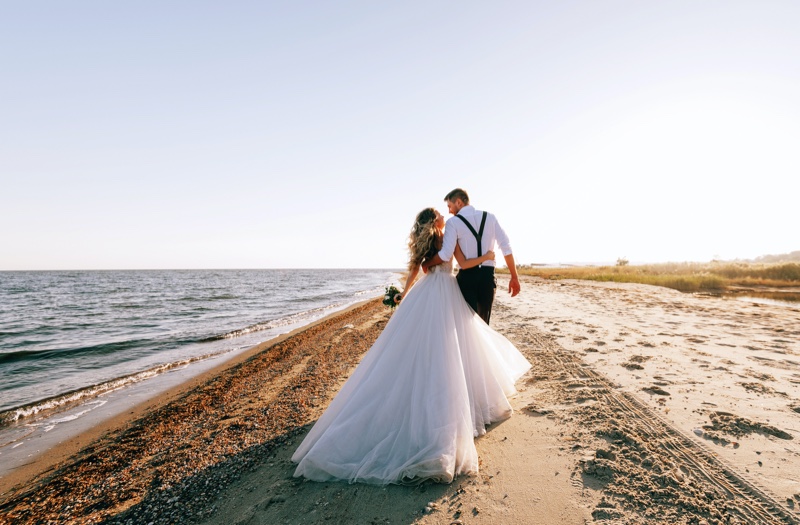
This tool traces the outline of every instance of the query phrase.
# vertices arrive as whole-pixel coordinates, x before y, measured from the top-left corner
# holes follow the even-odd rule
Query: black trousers
[[[488,266],[476,267],[465,270],[459,270],[456,278],[463,296],[472,309],[488,324],[490,319],[493,302],[495,297],[496,287],[496,279],[494,273],[494,267]]]

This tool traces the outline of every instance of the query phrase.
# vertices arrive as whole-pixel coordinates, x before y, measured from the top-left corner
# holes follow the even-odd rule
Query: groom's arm
[[[495,234],[497,242],[504,256],[505,261],[511,276],[508,290],[512,297],[516,296],[520,291],[521,288],[513,255],[508,236],[502,228],[495,218]]]
[[[518,276],[514,258],[513,254],[504,255],[504,258],[510,273],[511,277],[509,282],[509,286],[508,290],[512,297],[516,296],[520,291],[521,288]]]
[[[426,273],[430,267],[440,264],[444,262],[441,258],[438,253],[432,258],[424,261],[421,265],[423,272]]]

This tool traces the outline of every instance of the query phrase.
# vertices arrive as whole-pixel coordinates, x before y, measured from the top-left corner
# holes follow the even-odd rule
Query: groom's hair
[[[461,199],[465,205],[469,205],[469,199],[468,195],[466,191],[460,188],[456,188],[448,193],[445,197],[444,201],[452,201],[456,199]]]

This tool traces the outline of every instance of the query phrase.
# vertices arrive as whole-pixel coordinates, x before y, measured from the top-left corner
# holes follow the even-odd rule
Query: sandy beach
[[[481,471],[477,476],[459,478],[449,485],[431,483],[382,487],[341,483],[317,483],[294,478],[290,455],[392,315],[378,300],[369,301],[253,349],[240,358],[151,401],[0,479],[0,523],[127,523],[277,524],[281,523],[524,524],[708,524],[800,523],[800,307],[690,295],[647,285],[542,280],[524,277],[522,295],[508,298],[501,275],[492,326],[513,341],[534,366],[519,382],[513,418],[493,426],[477,443]]]

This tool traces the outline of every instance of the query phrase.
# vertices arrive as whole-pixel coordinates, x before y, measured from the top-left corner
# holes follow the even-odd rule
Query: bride
[[[376,341],[293,455],[291,460],[298,464],[294,475],[318,481],[339,480],[377,484],[418,482],[427,479],[449,484],[457,475],[478,473],[478,460],[474,437],[484,434],[486,425],[511,417],[512,409],[507,398],[516,393],[514,382],[532,366],[507,339],[489,327],[464,301],[453,273],[451,262],[434,266],[414,285],[422,261],[433,256],[440,248],[445,219],[432,207],[418,213],[409,240],[410,263],[402,301]],[[458,249],[454,255],[461,268],[470,268],[495,257],[493,252],[467,261]]]

